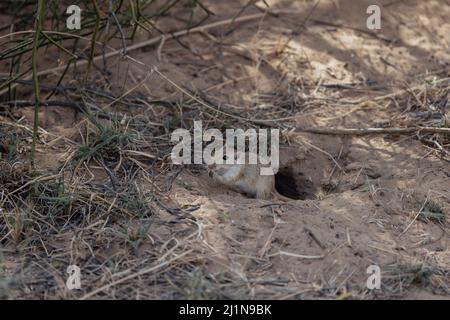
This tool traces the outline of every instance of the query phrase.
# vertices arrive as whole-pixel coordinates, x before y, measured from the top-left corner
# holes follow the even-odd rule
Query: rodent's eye
[[[227,155],[223,155],[223,160],[227,160],[228,159]]]

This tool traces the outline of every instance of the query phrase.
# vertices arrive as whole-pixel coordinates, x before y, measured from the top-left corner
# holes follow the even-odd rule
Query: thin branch
[[[128,53],[135,50],[159,43],[164,36],[167,40],[176,38],[194,33],[199,32],[229,24],[233,19],[226,19],[190,29],[181,30],[170,34],[160,35],[145,41],[138,43],[127,48]],[[240,22],[245,22],[258,19],[266,15],[266,13],[259,13],[240,17],[235,19],[235,23]],[[72,37],[90,41],[95,44],[98,44],[98,41],[73,34],[66,33],[48,30],[44,31],[45,32],[51,34],[63,34]],[[64,70],[66,65],[60,66],[39,72],[39,76],[45,75]],[[89,61],[96,62],[102,59],[103,55],[99,55],[89,60],[77,61],[77,66],[79,67],[88,63]],[[107,53],[104,57],[109,58],[123,53],[123,49],[118,49]],[[288,13],[285,11],[268,11],[273,15],[284,13]],[[14,33],[15,34],[33,33],[35,31],[22,31]]]
[[[295,132],[305,132],[318,134],[333,135],[357,135],[386,134],[409,134],[418,132],[423,133],[431,133],[450,134],[450,128],[428,127],[408,127],[406,128],[297,128]],[[294,135],[297,133],[286,133],[289,135]]]
[[[97,5],[96,0],[92,0],[92,3],[94,8],[96,19],[94,31],[93,31],[89,58],[87,61],[87,67],[85,77],[85,83],[87,82],[89,75],[91,66],[94,61],[95,46],[97,37],[97,34],[100,28],[100,16],[99,9]],[[99,57],[101,58],[104,56],[102,55]]]
[[[36,142],[38,138],[39,119],[40,91],[38,79],[37,61],[37,57],[39,45],[39,39],[41,32],[42,25],[42,21],[44,16],[44,0],[39,0],[38,5],[35,23],[35,32],[33,48],[32,55],[32,70],[34,85],[35,102],[34,107],[34,119],[33,130],[32,145],[30,159],[30,163],[32,168],[34,168],[35,162],[35,156]]]

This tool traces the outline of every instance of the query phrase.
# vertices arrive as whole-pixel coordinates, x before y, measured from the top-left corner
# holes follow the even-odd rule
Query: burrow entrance
[[[302,174],[294,175],[291,170],[286,170],[287,169],[278,172],[275,176],[275,189],[282,195],[289,198],[296,200],[301,200],[310,199],[314,198],[315,188],[313,182],[309,180]]]
[[[330,174],[333,170],[334,165],[326,155],[316,152],[312,152],[300,155],[298,150],[288,150],[283,152],[280,148],[280,167],[275,177],[275,189],[283,196],[296,200],[317,199],[322,194],[326,194],[335,192],[339,192],[337,186],[333,186],[333,180]],[[334,174],[335,178],[338,175]]]

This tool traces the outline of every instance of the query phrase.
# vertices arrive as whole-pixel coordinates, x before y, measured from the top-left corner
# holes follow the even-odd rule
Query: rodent
[[[210,176],[216,181],[234,190],[258,199],[266,199],[277,198],[284,201],[289,201],[293,200],[278,193],[275,188],[275,175],[260,175],[261,164],[257,163],[258,164],[216,164],[214,163],[207,166],[207,170]],[[245,153],[246,159],[248,159],[248,152]],[[226,154],[222,160],[226,162]],[[218,152],[219,156],[224,152]],[[237,155],[235,152],[235,156],[237,159]]]

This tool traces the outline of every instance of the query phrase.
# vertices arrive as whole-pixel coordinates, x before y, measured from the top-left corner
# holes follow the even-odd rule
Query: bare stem
[[[99,9],[97,5],[96,0],[92,0],[92,3],[94,7],[96,18],[95,27],[93,31],[89,58],[86,72],[85,77],[85,83],[87,82],[92,64],[95,51],[95,47],[97,36],[97,34],[100,28],[100,14]]]
[[[39,45],[39,40],[42,28],[42,23],[44,16],[44,0],[38,0],[38,6],[36,18],[35,23],[35,32],[33,45],[32,56],[32,71],[33,77],[35,98],[34,115],[33,136],[32,141],[32,145],[30,159],[30,164],[34,170],[35,164],[35,156],[36,142],[38,138],[39,118],[40,94],[40,88],[38,79],[37,60],[38,51]]]

